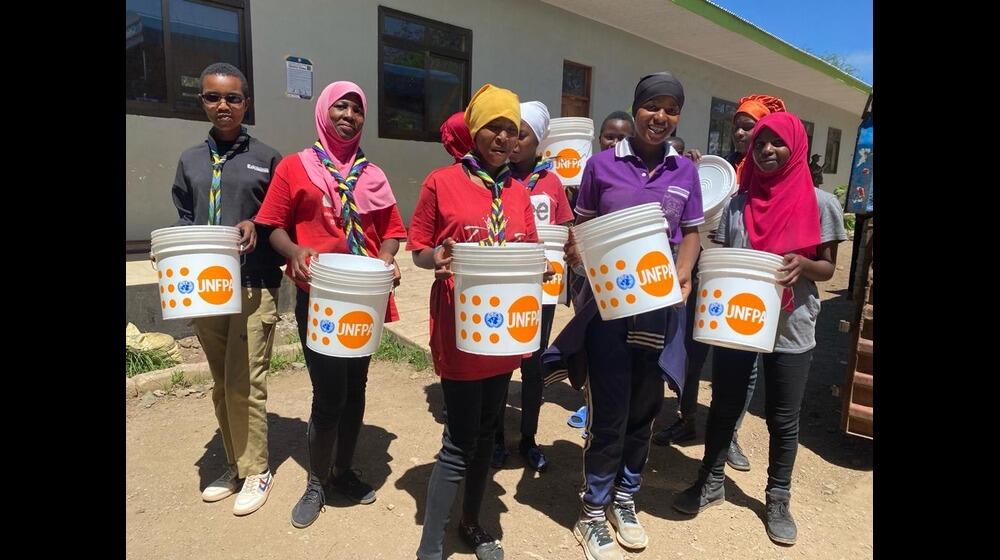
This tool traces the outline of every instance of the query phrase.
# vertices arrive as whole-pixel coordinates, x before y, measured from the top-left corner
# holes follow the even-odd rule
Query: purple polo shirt
[[[697,167],[689,160],[678,154],[669,143],[663,162],[650,173],[642,161],[633,151],[629,139],[617,143],[613,149],[608,149],[592,156],[587,163],[583,175],[575,210],[578,215],[584,218],[591,218],[646,203],[659,202],[669,225],[670,242],[674,245],[680,244],[683,236],[681,228],[697,226],[704,223],[702,196]]]

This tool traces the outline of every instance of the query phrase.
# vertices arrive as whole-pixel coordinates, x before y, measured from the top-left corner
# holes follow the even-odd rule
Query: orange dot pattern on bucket
[[[355,350],[363,347],[370,342],[374,334],[374,326],[375,318],[366,310],[354,310],[344,313],[332,322],[332,329],[330,327],[331,321],[323,317],[334,317],[335,310],[330,306],[312,303],[307,333],[310,340],[328,346],[336,341],[341,346],[348,349]],[[327,333],[323,328],[332,330]]]
[[[464,341],[471,340],[477,343],[499,344],[505,340],[505,335],[520,343],[530,342],[537,334],[540,327],[540,316],[541,304],[537,297],[525,296],[510,304],[504,302],[502,297],[494,295],[488,296],[461,293],[458,297],[459,302],[467,302],[472,309],[459,311],[456,326],[459,339]]]
[[[592,284],[593,291],[601,309],[616,308],[635,305],[640,302],[643,293],[653,297],[665,297],[674,289],[675,279],[670,270],[668,257],[662,251],[651,251],[637,261],[630,263],[627,258],[616,258],[600,264],[596,268],[592,267],[588,270]]]
[[[698,328],[704,328],[706,319],[709,329],[716,330],[721,326],[719,319],[724,319],[726,324],[733,333],[748,336],[754,335],[764,328],[766,321],[766,311],[764,303],[756,294],[745,292],[739,293],[727,298],[726,294],[720,289],[713,290],[710,298],[707,288],[700,291],[701,299],[697,308]]]
[[[162,309],[176,309],[179,305],[183,307],[190,307],[195,303],[195,294],[204,302],[213,305],[222,305],[228,303],[235,293],[236,288],[234,284],[232,275],[227,268],[220,266],[209,266],[195,275],[189,267],[183,266],[177,269],[171,267],[157,272]]]

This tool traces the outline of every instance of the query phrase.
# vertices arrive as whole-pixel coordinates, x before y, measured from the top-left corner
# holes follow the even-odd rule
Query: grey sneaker
[[[631,550],[643,550],[648,544],[648,536],[637,519],[634,504],[624,505],[613,501],[607,511],[608,520],[615,529],[618,543],[622,546]]]
[[[607,520],[603,519],[594,520],[586,519],[581,519],[576,522],[573,530],[574,534],[582,546],[587,560],[625,560],[622,551],[610,534]]]
[[[237,472],[232,466],[228,466],[226,472],[216,480],[207,486],[202,493],[202,499],[206,502],[216,502],[236,493],[237,489]]]

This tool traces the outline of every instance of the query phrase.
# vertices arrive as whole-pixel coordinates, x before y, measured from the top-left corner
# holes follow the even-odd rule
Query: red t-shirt
[[[410,224],[407,250],[412,251],[436,247],[449,236],[458,242],[477,241],[485,236],[487,219],[491,212],[492,193],[481,185],[473,182],[466,174],[461,163],[432,171],[425,179]],[[430,307],[430,345],[436,372],[444,378],[465,381],[479,380],[506,373],[520,367],[521,356],[483,356],[459,351],[456,345],[454,285],[454,277],[444,280],[435,280],[431,290]],[[506,230],[507,241],[538,242],[533,212],[527,189],[517,180],[508,180],[501,194],[505,215],[508,219]]]
[[[560,225],[568,222],[572,222],[575,218],[573,211],[566,196],[564,188],[558,176],[547,171],[542,171],[533,189],[529,191],[535,215],[536,224],[547,224]],[[527,177],[519,179],[527,186]]]
[[[313,249],[319,253],[350,253],[344,228],[329,223],[323,216],[323,193],[310,180],[297,154],[293,154],[282,159],[277,166],[263,203],[254,221],[263,225],[283,228],[296,244]],[[377,255],[383,239],[406,239],[407,234],[396,204],[370,213],[361,213],[361,221],[369,254],[373,256]],[[391,294],[386,313],[386,322],[396,321],[399,317]],[[309,284],[295,281],[299,289],[309,292]],[[291,279],[291,266],[286,266],[286,273]]]

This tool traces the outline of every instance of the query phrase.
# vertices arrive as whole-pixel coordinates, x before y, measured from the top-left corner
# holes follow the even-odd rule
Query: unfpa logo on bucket
[[[551,261],[550,259],[549,263],[555,273],[552,279],[543,283],[543,289],[545,293],[551,296],[559,296],[562,290],[564,268],[562,263],[558,261]]]
[[[522,343],[528,343],[534,338],[538,331],[540,323],[540,307],[538,299],[532,296],[524,296],[514,302],[508,309],[508,331],[515,340]]]
[[[203,270],[199,275],[197,279],[197,285],[198,295],[205,301],[210,304],[219,305],[227,303],[233,297],[233,279],[228,269],[221,266],[212,266]]]
[[[727,323],[735,332],[745,335],[753,335],[760,331],[764,326],[766,318],[764,303],[759,297],[751,293],[740,293],[731,298],[727,304],[725,318]]]
[[[374,320],[372,316],[366,311],[359,310],[349,312],[342,316],[337,325],[336,336],[340,343],[347,348],[352,349],[357,349],[362,347],[368,343],[372,337]]]
[[[641,258],[637,265],[636,271],[638,276],[638,283],[642,290],[655,297],[662,297],[670,293],[674,286],[674,277],[671,273],[668,258],[662,251],[652,251]]]
[[[554,158],[554,168],[557,174],[566,179],[573,178],[581,172],[580,153],[571,148],[563,148]],[[545,151],[545,157],[552,157],[551,151]]]

